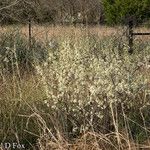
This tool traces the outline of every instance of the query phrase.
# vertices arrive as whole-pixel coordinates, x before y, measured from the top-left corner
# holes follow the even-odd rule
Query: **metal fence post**
[[[133,21],[131,21],[133,20],[129,21],[129,49],[128,51],[131,55],[133,52]]]

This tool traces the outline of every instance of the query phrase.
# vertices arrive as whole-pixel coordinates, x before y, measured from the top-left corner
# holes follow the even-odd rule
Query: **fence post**
[[[131,55],[133,52],[133,21],[131,19],[129,22],[129,39],[128,37],[129,41],[129,49],[128,51]]]
[[[31,50],[32,40],[32,31],[31,18],[29,17],[28,25],[29,29],[29,33],[28,31],[29,35],[29,50]]]

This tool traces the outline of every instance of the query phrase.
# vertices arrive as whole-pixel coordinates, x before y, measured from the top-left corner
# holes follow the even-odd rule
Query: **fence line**
[[[129,48],[128,52],[131,54],[133,53],[134,49],[133,50],[134,40],[134,36],[143,35],[150,35],[150,33],[146,32],[148,33],[144,33],[138,32],[140,33],[136,32],[133,32],[133,21],[131,21],[133,20],[129,21],[128,28],[129,26],[129,32],[128,30],[129,34],[128,40]]]

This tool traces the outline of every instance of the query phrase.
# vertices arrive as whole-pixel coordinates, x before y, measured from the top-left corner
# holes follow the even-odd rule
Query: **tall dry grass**
[[[0,67],[0,100],[1,106],[0,110],[1,114],[0,121],[1,126],[0,131],[0,139],[2,143],[7,141],[12,142],[24,143],[27,149],[54,150],[52,149],[65,150],[78,150],[82,149],[87,150],[134,150],[150,148],[149,141],[149,121],[150,79],[149,74],[150,70],[150,66],[149,62],[150,58],[150,45],[146,42],[136,42],[135,48],[135,52],[131,57],[128,53],[128,46],[126,38],[122,34],[121,29],[100,28],[89,28],[59,27],[51,28],[34,26],[33,35],[37,35],[37,42],[42,41],[40,44],[44,45],[47,56],[45,60],[40,61],[41,57],[33,57],[30,62],[34,71],[26,71],[22,74],[25,69],[24,63],[20,65],[19,58],[27,55],[24,51],[23,55],[17,55],[17,49],[22,49],[16,40],[21,41],[18,39],[14,40],[14,44],[10,46],[7,42],[0,49],[4,49],[8,44],[10,47],[6,49],[13,52],[11,56],[6,58],[11,60],[7,62],[5,58],[7,55],[2,53]],[[27,26],[20,29],[25,34],[27,34]],[[11,72],[6,72],[8,62],[11,68]],[[36,47],[37,52],[42,48]]]

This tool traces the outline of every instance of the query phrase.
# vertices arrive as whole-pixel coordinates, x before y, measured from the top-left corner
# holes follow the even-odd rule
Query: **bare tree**
[[[23,23],[27,22],[28,18],[31,17],[35,21],[39,22],[43,22],[47,21],[48,22],[60,24],[60,23],[64,24],[69,23],[67,24],[84,23],[88,24],[91,23],[98,23],[100,18],[102,14],[102,6],[99,0],[48,0],[8,0],[1,0],[0,5],[0,14],[1,22],[19,22]]]

